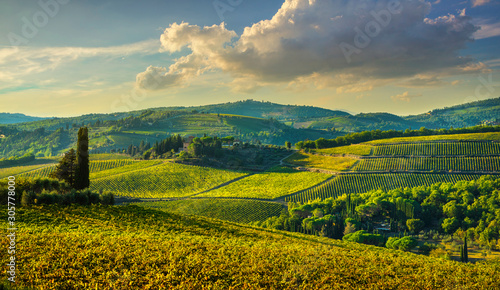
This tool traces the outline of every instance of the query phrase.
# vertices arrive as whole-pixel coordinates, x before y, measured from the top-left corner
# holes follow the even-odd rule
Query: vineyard
[[[107,160],[126,159],[132,159],[132,157],[128,155],[120,154],[105,153],[101,153],[99,154],[91,154],[90,153],[89,158],[91,161],[96,160]]]
[[[116,160],[104,160],[90,161],[89,166],[89,170],[91,174],[91,179],[92,177],[96,177],[92,175],[93,174],[102,171],[106,170],[113,169],[120,167],[125,167],[128,165],[139,164],[139,163],[143,164],[143,162],[140,162],[128,159],[118,159]],[[46,166],[20,174],[19,175],[20,177],[29,178],[46,178],[55,170],[56,166],[55,164],[50,166]],[[162,162],[156,161],[156,165]],[[147,161],[144,164],[148,164]]]
[[[500,171],[500,157],[451,157],[429,158],[378,158],[362,159],[353,170],[358,171],[412,171],[410,170],[419,171],[474,171],[472,172],[484,171],[489,172]]]
[[[147,202],[137,203],[139,206],[155,208],[182,215],[196,215],[225,220],[233,222],[246,223],[257,221],[263,221],[270,217],[279,215],[283,207],[279,204],[270,202],[250,200],[232,199],[221,199],[207,198],[205,199],[188,199],[172,201],[154,202]]]
[[[110,170],[109,173],[104,171],[100,172],[104,177],[91,179],[91,189],[98,190],[111,191],[123,196],[146,198],[183,197],[198,193],[209,189],[221,184],[242,176],[247,175],[244,173],[205,167],[193,166],[171,163],[164,163],[160,165],[152,166],[137,170],[122,172],[119,174],[111,174],[120,170],[120,168]],[[144,161],[140,163],[143,164],[149,162],[160,162],[158,161]]]
[[[90,173],[95,173],[100,171],[107,170],[132,164],[136,163],[138,162],[128,159],[120,159],[116,160],[112,160],[100,161],[102,160],[96,161],[91,161],[89,165],[89,169]]]
[[[115,160],[111,161],[96,161],[90,162],[90,178],[91,182],[96,179],[127,173],[163,164],[163,161],[159,160],[136,161],[130,160]]]
[[[491,155],[500,154],[500,143],[494,142],[445,142],[441,143],[419,143],[384,145],[374,146],[374,156],[441,156],[464,155]]]
[[[19,230],[16,236],[16,260],[17,272],[16,287],[28,287],[32,289],[270,289],[350,289],[358,286],[367,289],[498,289],[500,285],[498,278],[498,262],[484,262],[467,264],[381,248],[295,233],[289,233],[224,222],[207,218],[185,217],[166,212],[133,206],[94,206],[84,207],[35,206],[28,208],[17,208],[16,215]],[[0,239],[0,247],[8,249],[9,239]],[[2,261],[10,259],[5,249],[0,254]],[[2,211],[2,219],[7,220],[6,211]]]
[[[50,165],[52,166],[47,166],[34,170],[19,174],[20,177],[27,178],[45,178],[49,177],[50,173],[51,173],[55,170],[56,166],[57,165]]]
[[[353,193],[362,193],[381,188],[385,190],[389,190],[397,188],[415,187],[424,185],[429,186],[435,183],[442,182],[456,182],[462,180],[472,180],[480,178],[481,175],[451,174],[431,174],[409,173],[403,173],[401,174],[344,174],[332,179],[328,182],[316,187],[304,191],[286,198],[285,201],[300,202],[306,202],[312,200],[332,197],[336,198],[344,194]]]
[[[436,141],[496,141],[500,141],[500,132],[493,132],[491,133],[477,133],[461,134],[439,135],[424,136],[408,137],[401,137],[386,139],[384,139],[369,141],[362,144],[373,145],[401,143],[423,142]]]
[[[292,170],[285,170],[282,168],[273,169],[273,170],[248,176],[242,179],[224,186],[199,195],[199,197],[228,197],[272,199],[298,191],[315,185],[327,179],[330,175],[321,173],[311,172],[304,172]]]
[[[16,166],[14,167],[0,168],[0,179],[5,178],[9,176],[20,175],[20,174],[43,168],[48,166],[50,165],[44,164],[38,164],[36,165]]]

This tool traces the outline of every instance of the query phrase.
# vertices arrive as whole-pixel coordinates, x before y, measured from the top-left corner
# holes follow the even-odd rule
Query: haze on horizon
[[[500,0],[473,0],[460,2],[449,0],[367,0],[345,1],[336,0],[238,1],[217,0],[213,1],[187,0],[108,1],[42,0],[29,2],[8,0],[2,2],[0,12],[0,111],[45,117],[54,116],[73,116],[91,113],[107,113],[156,107],[204,105],[250,99],[286,104],[308,105],[354,112],[387,112],[399,115],[419,114],[437,108],[500,96],[500,55]]]

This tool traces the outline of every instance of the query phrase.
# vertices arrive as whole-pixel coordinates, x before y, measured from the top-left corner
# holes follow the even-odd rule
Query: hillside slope
[[[478,286],[487,289],[500,288],[500,281],[496,278],[500,267],[498,263],[479,263],[466,265],[461,263],[335,240],[257,228],[202,218],[188,217],[152,210],[142,209],[136,206],[110,206],[72,207],[44,206],[17,209],[18,224],[16,259],[18,268],[17,285],[46,289],[198,289],[206,288],[219,289],[390,289],[472,289]],[[0,243],[3,248],[7,248],[8,239],[2,239]],[[1,251],[1,259],[8,260],[7,251]],[[2,211],[2,218],[6,219],[6,212]]]

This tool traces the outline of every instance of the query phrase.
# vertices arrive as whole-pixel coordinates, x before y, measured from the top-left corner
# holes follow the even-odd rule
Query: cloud
[[[391,97],[392,100],[396,102],[399,101],[401,101],[410,102],[412,98],[423,96],[420,94],[414,95],[410,95],[408,91],[407,91],[403,93],[398,95],[392,96]]]
[[[500,22],[494,23],[488,20],[482,20],[478,21],[477,25],[481,27],[480,28],[477,32],[474,33],[474,38],[477,39],[483,39],[493,37],[500,36]]]
[[[3,81],[21,78],[25,76],[56,69],[62,65],[67,63],[86,58],[99,57],[112,57],[116,58],[136,54],[152,54],[158,52],[159,40],[149,40],[120,46],[102,47],[6,47],[0,48],[0,71],[2,71],[2,77]]]
[[[475,7],[485,5],[491,1],[492,0],[471,0],[472,6],[473,7]]]
[[[462,12],[457,15],[450,14],[433,19],[426,18],[433,4],[422,0],[401,1],[401,6],[391,6],[395,1],[383,0],[347,1],[325,0],[287,0],[273,17],[245,28],[241,35],[226,29],[224,24],[204,27],[183,23],[170,25],[161,36],[161,49],[169,53],[186,51],[187,55],[178,59],[168,68],[151,68],[137,75],[137,86],[148,89],[160,89],[188,83],[194,78],[208,71],[220,71],[232,77],[236,86],[240,86],[243,80],[251,80],[253,85],[245,90],[252,91],[256,87],[273,84],[295,85],[310,81],[318,88],[332,87],[342,92],[357,92],[369,90],[380,85],[440,70],[456,71],[473,63],[473,59],[469,57],[459,57],[457,53],[467,45],[478,28],[471,23],[471,19]],[[143,79],[157,78],[157,84],[151,87]]]
[[[424,75],[418,75],[397,85],[399,85],[399,86],[412,88],[431,87],[436,87],[444,85],[448,83],[440,79],[436,76]]]

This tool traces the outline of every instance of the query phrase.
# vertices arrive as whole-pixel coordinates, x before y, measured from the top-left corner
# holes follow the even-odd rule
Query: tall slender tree
[[[88,128],[83,127],[78,130],[77,153],[76,155],[77,159],[75,175],[75,189],[81,189],[88,188],[90,184],[89,177],[89,163],[88,140]]]
[[[468,251],[467,238],[465,235],[464,239],[463,252],[463,262],[468,263]]]

